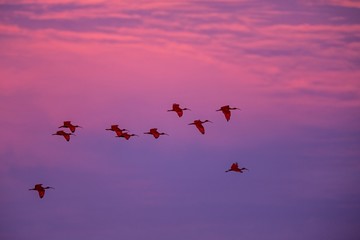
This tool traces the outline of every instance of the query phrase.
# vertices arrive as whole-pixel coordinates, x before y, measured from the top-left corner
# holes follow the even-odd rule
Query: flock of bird
[[[65,132],[64,130],[60,130],[51,135],[56,135],[63,136],[66,141],[70,142],[70,136],[73,135],[77,128],[81,128],[81,126],[71,124],[71,121],[64,121],[62,126],[58,128],[68,128],[71,132]],[[119,128],[119,125],[111,125],[111,127],[105,130],[111,131],[115,132],[116,136],[114,137],[121,137],[127,140],[134,136],[139,136],[130,132],[126,129]],[[239,108],[233,107],[228,106],[230,105],[226,105],[215,111],[220,111],[224,114],[226,121],[229,121],[231,117],[231,110],[240,110]],[[202,121],[199,119],[192,122],[187,125],[194,125],[198,129],[201,134],[205,134],[205,129],[203,124],[208,122],[213,123],[209,120]],[[175,103],[172,105],[172,109],[166,111],[171,112],[177,112],[178,117],[182,117],[185,110],[191,110],[188,108],[181,108],[179,104]],[[43,187],[42,184],[36,184],[31,190],[38,191],[39,197],[42,198],[44,197],[46,189],[55,189],[52,187]],[[163,132],[159,132],[157,128],[152,128],[147,132],[143,133],[151,135],[157,140],[161,135],[169,135]],[[224,172],[229,172],[231,171],[236,172],[243,173],[243,171],[248,169],[243,167],[239,167],[237,161],[231,165],[231,167]]]

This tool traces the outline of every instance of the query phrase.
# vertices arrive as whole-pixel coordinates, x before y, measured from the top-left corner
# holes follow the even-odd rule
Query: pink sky
[[[28,239],[208,239],[358,239],[360,220],[359,164],[360,50],[360,35],[359,4],[355,1],[248,1],[138,1],[67,1],[25,0],[20,2],[0,1],[0,108],[2,113],[0,147],[0,239]],[[66,119],[84,127],[68,143],[61,137],[52,135]],[[127,140],[115,138],[113,132],[105,131],[112,124],[117,124],[141,136]],[[44,200],[28,190],[37,183],[52,186],[56,189],[46,191]],[[242,109],[234,112],[229,122],[215,109],[228,104]],[[208,119],[214,122],[205,124],[207,134],[201,135],[194,126],[187,125],[195,119]],[[181,118],[167,111],[174,102],[191,109]],[[234,161],[251,170],[243,174],[224,173]],[[142,133],[154,127],[169,134],[156,140]]]

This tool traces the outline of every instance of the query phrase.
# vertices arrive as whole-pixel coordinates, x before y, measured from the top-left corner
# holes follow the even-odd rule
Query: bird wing
[[[196,124],[197,129],[203,134],[205,134],[205,129],[203,125],[201,124]]]
[[[113,131],[119,130],[119,129],[118,125],[111,125],[110,129]]]
[[[72,133],[74,133],[76,129],[76,127],[72,125],[69,125],[69,128]]]
[[[234,163],[231,165],[231,169],[234,170],[238,169],[238,164],[236,163]]]
[[[39,189],[37,190],[39,194],[40,199],[41,198],[43,198],[45,194],[45,189],[41,188],[43,189]]]
[[[231,111],[227,109],[226,109],[222,110],[222,111],[227,121],[229,121],[231,116]]]
[[[63,135],[67,142],[68,141],[70,140],[70,135],[68,134],[63,134]]]
[[[119,130],[115,130],[116,135],[119,137],[120,137],[124,134],[123,133],[119,128]]]
[[[177,109],[179,110],[176,110],[177,115],[180,117],[182,117],[183,113],[183,110],[181,109]]]
[[[160,133],[156,131],[157,132],[153,132],[152,134],[156,139],[159,138],[160,134]]]

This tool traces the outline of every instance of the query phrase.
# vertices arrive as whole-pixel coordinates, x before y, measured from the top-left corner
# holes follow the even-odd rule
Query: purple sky
[[[29,0],[0,0],[0,183],[0,239],[9,240],[80,240],[116,239],[139,240],[147,239],[166,240],[239,240],[317,240],[360,239],[360,64],[360,2],[353,0],[272,0],[177,1]],[[51,136],[66,119],[81,126],[68,143],[61,136]],[[116,123],[140,136],[129,139],[115,138],[113,132],[104,130]],[[229,123],[217,109],[228,104],[242,109],[234,112]],[[38,183],[52,187],[41,200],[35,192],[27,190]],[[168,110],[174,102],[191,109],[181,118]],[[189,122],[208,119],[214,122],[205,124],[206,134],[202,135]],[[154,127],[170,135],[156,139],[143,133]],[[234,161],[250,170],[244,173],[225,172]]]

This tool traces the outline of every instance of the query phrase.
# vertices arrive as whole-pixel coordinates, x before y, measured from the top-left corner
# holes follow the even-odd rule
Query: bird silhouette
[[[63,136],[66,140],[67,141],[71,140],[70,139],[70,135],[75,135],[75,134],[64,132],[66,131],[61,130],[59,131],[58,131],[55,133],[51,135],[58,135]]]
[[[224,115],[227,121],[229,121],[231,116],[231,110],[240,110],[239,108],[233,107],[228,106],[230,105],[227,105],[223,106],[219,109],[215,111],[222,111],[222,112]]]
[[[41,185],[43,184],[36,184],[34,187],[34,188],[28,190],[33,190],[38,191],[39,197],[42,198],[44,197],[45,193],[45,189],[55,189],[52,187],[48,187],[50,186],[44,187]]]
[[[83,128],[81,127],[80,126],[71,124],[71,121],[64,121],[62,126],[58,127],[61,128],[69,128],[72,133],[74,133],[76,129],[76,128],[80,127],[78,128]]]
[[[125,132],[120,135],[114,136],[117,137],[122,137],[126,139],[127,140],[128,140],[132,137],[135,136],[139,136],[135,134],[130,134],[127,132]]]
[[[145,134],[149,134],[153,135],[155,139],[159,138],[160,135],[169,135],[166,133],[161,132],[163,133],[161,133],[157,131],[157,128],[153,128],[148,132],[143,133]]]
[[[172,109],[166,111],[168,111],[168,112],[172,111],[176,112],[179,117],[182,117],[183,115],[183,110],[191,110],[188,108],[181,108],[179,104],[174,103],[172,106]]]
[[[249,169],[242,167],[244,168],[239,168],[238,165],[237,161],[236,163],[233,163],[230,168],[231,169],[229,169],[224,172],[228,172],[231,171],[243,173],[243,170],[247,170]]]
[[[121,129],[117,126],[119,125],[110,125],[112,126],[108,129],[104,129],[106,130],[113,131],[117,134],[116,135],[120,137],[125,131],[129,131],[126,129]]]
[[[187,125],[195,125],[200,132],[200,133],[205,134],[205,129],[203,125],[203,123],[209,122],[212,123],[211,121],[207,120],[203,121],[199,120],[195,120],[195,121]]]

